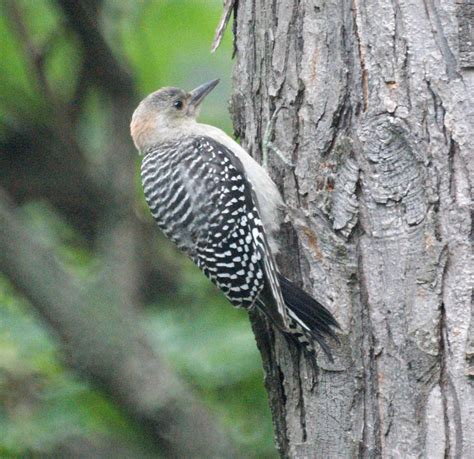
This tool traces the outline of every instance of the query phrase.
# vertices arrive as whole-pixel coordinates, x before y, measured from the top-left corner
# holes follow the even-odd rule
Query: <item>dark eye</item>
[[[176,100],[173,104],[174,107],[179,110],[183,107],[183,102],[180,100]]]

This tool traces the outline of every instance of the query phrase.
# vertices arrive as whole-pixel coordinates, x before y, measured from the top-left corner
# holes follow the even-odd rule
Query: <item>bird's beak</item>
[[[219,82],[219,79],[216,79],[205,83],[194,89],[190,92],[191,98],[188,104],[195,109],[198,107],[205,97],[205,96],[209,94]]]

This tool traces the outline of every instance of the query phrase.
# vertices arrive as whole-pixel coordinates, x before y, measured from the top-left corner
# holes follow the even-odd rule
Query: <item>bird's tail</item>
[[[278,276],[284,301],[288,309],[288,314],[290,321],[291,335],[310,353],[314,353],[314,342],[318,343],[330,361],[333,361],[331,350],[325,338],[329,337],[339,341],[333,329],[341,329],[336,320],[330,312],[307,293],[303,290],[280,274]]]

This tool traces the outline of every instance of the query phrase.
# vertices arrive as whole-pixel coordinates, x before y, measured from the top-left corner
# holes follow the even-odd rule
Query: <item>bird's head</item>
[[[220,82],[216,79],[202,85],[189,92],[173,87],[165,87],[152,93],[142,100],[132,116],[131,126],[131,134],[135,145],[139,151],[143,153],[149,148],[157,144],[177,137],[186,133],[186,128],[193,125],[199,112],[200,104],[208,93]]]

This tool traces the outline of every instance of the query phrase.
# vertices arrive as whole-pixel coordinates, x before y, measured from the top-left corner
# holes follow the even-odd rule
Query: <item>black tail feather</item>
[[[340,329],[340,327],[336,320],[330,312],[307,293],[295,284],[279,274],[278,276],[284,300],[287,306],[310,330],[311,337],[320,345],[330,361],[333,361],[330,349],[325,340],[325,335],[339,341],[333,329],[333,328]]]

